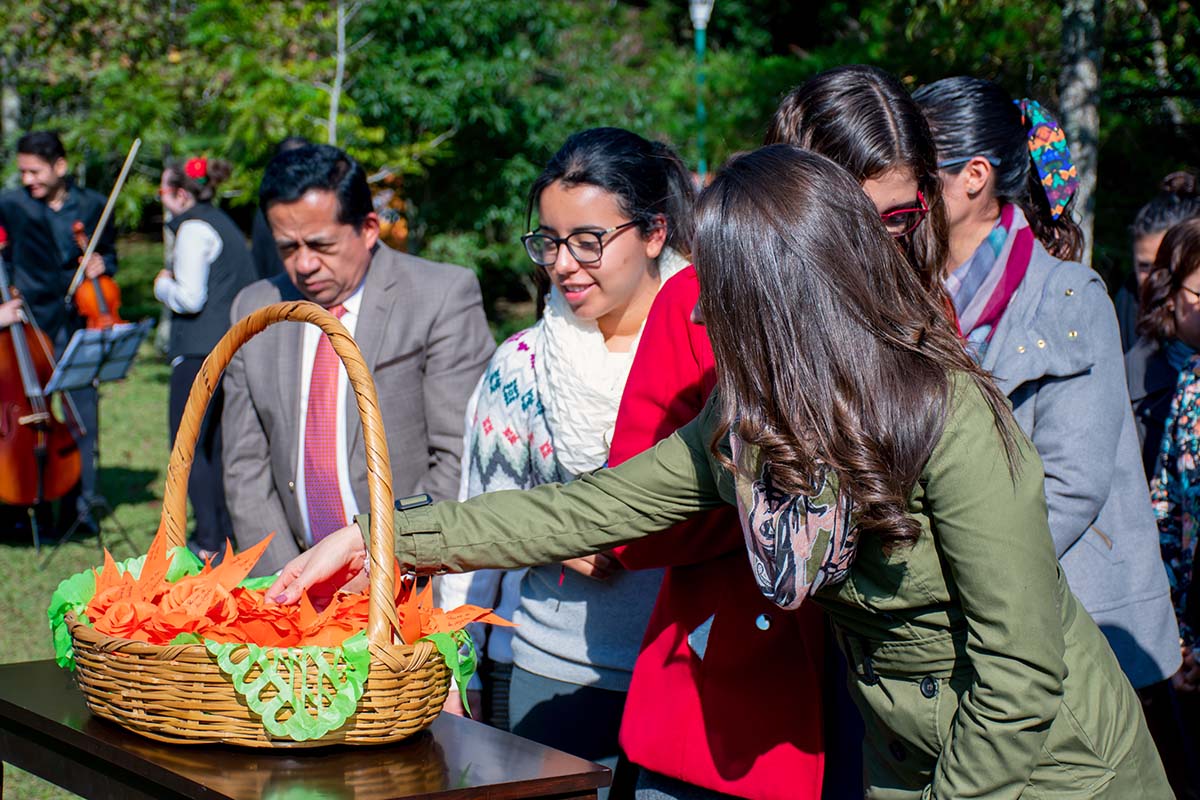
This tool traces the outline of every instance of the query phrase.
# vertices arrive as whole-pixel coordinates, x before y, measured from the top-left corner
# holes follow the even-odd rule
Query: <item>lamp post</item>
[[[694,30],[696,61],[697,104],[696,109],[698,161],[698,174],[702,185],[707,174],[707,163],[705,155],[705,129],[707,117],[704,99],[704,86],[705,82],[704,59],[706,44],[706,30],[712,11],[715,0],[689,0],[689,11]]]

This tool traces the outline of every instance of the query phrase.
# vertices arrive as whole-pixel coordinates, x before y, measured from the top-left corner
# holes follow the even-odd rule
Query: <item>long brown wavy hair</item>
[[[700,304],[714,352],[724,411],[712,447],[729,469],[733,467],[715,448],[731,429],[743,442],[760,447],[777,488],[789,493],[811,493],[821,469],[831,469],[859,513],[860,531],[883,535],[889,545],[913,541],[921,530],[905,512],[908,498],[943,429],[950,405],[951,375],[956,372],[968,373],[990,404],[1011,469],[1015,445],[1012,418],[1003,395],[965,351],[951,323],[893,243],[871,202],[849,174],[825,157],[787,145],[771,145],[730,161],[698,199],[693,257],[701,285]]]

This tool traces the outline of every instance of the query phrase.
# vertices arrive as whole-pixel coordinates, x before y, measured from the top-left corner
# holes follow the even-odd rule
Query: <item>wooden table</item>
[[[397,745],[280,751],[214,746],[175,746],[146,739],[90,714],[70,675],[50,661],[0,665],[0,760],[35,774],[83,797],[98,800],[156,800],[180,798],[246,800],[460,800],[464,798],[578,800],[596,797],[597,788],[609,784],[609,769],[472,721],[446,714],[439,716],[428,731]]]

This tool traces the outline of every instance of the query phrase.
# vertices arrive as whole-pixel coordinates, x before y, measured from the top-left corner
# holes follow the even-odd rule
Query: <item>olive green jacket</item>
[[[1170,797],[1136,698],[1101,634],[1066,586],[1048,529],[1041,465],[1031,444],[1014,428],[1017,446],[1011,473],[991,412],[978,389],[965,380],[957,382],[946,427],[912,495],[908,511],[922,528],[915,544],[885,552],[876,536],[863,539],[847,580],[814,595],[833,620],[854,675],[858,703],[867,716],[866,765],[870,798],[1058,797],[1061,789],[1079,797]],[[598,471],[567,485],[547,485],[525,492],[494,492],[461,504],[444,503],[397,514],[397,554],[402,564],[419,572],[519,566],[565,560],[661,531],[697,512],[735,501],[735,484],[707,447],[720,416],[715,397],[696,420],[643,454],[615,468]],[[787,664],[763,664],[761,675],[747,675],[746,680],[787,680]]]

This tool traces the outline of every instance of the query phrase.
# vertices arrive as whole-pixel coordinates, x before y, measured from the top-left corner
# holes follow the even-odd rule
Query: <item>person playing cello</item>
[[[24,299],[36,324],[51,340],[57,355],[61,355],[74,331],[84,326],[76,310],[63,302],[82,254],[73,233],[74,222],[81,222],[89,236],[98,223],[106,199],[99,193],[77,185],[71,177],[64,146],[56,133],[36,130],[21,137],[17,144],[17,163],[23,187],[0,193],[0,224],[6,228],[10,239],[6,257],[12,266],[13,280]],[[96,441],[97,393],[91,388],[70,393],[82,431],[78,440],[82,462],[79,494],[60,508],[59,522],[64,528],[80,513],[84,528],[95,529],[90,513],[96,498]],[[114,228],[110,223],[102,233],[96,251],[85,267],[86,278],[115,274],[117,263]]]

